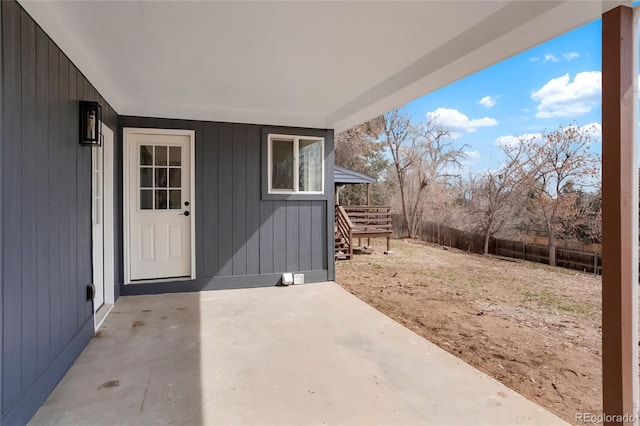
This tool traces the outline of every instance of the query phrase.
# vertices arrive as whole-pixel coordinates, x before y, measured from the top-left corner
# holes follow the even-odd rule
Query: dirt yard
[[[600,319],[601,279],[591,275],[529,262],[516,262],[466,253],[458,250],[404,240],[392,240],[394,254],[386,257],[382,240],[376,240],[373,254],[355,256],[352,261],[337,261],[337,282],[353,294],[407,327],[569,422],[574,424],[576,412],[601,413],[601,332]]]

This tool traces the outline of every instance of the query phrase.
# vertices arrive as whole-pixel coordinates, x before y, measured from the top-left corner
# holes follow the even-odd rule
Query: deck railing
[[[390,251],[390,239],[392,232],[392,223],[391,208],[387,206],[336,206],[336,227],[341,236],[348,244],[348,253],[350,257],[353,253],[353,248],[355,244],[354,239],[367,238],[369,246],[370,244],[370,238],[383,237],[387,237],[387,251]]]
[[[338,235],[335,237],[340,237],[345,241],[347,248],[348,253],[344,253],[350,258],[353,254],[353,233],[354,225],[347,214],[345,210],[342,206],[337,205],[335,208],[336,231]]]

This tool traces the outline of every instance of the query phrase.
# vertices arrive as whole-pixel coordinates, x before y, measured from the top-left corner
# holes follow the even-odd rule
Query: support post
[[[370,190],[371,192],[371,185],[372,184],[368,183],[366,185],[366,205],[369,206],[371,205]]]
[[[638,231],[637,98],[634,93],[634,81],[637,77],[637,43],[635,39],[633,9],[625,6],[619,6],[603,14],[602,31],[602,99],[603,212],[602,219],[603,235],[602,264],[603,268],[602,289],[602,354],[603,376],[603,412],[606,417],[605,424],[620,425],[638,425]]]

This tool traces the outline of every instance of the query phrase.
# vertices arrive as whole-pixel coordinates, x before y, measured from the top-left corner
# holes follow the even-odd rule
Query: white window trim
[[[268,194],[288,194],[311,195],[323,195],[325,184],[325,137],[297,135],[275,134],[268,134],[267,160],[268,173],[267,177],[268,181]],[[299,143],[301,139],[306,140],[321,141],[321,191],[299,191]],[[288,139],[293,141],[293,148],[294,166],[293,164],[294,175],[293,190],[283,189],[273,189],[272,184],[273,173],[272,153],[273,139]]]

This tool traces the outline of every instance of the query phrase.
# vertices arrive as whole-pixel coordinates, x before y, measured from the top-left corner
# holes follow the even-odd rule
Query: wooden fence
[[[468,232],[431,222],[422,221],[419,238],[423,241],[460,249],[473,253],[483,254],[484,246],[484,235]],[[489,253],[496,255],[547,264],[549,251],[547,246],[518,241],[514,241],[491,238],[489,245]],[[596,274],[602,274],[602,258],[600,253],[556,247],[556,260],[557,266]],[[408,229],[401,215],[395,214],[393,218],[393,225],[394,237],[399,238],[408,235]]]

